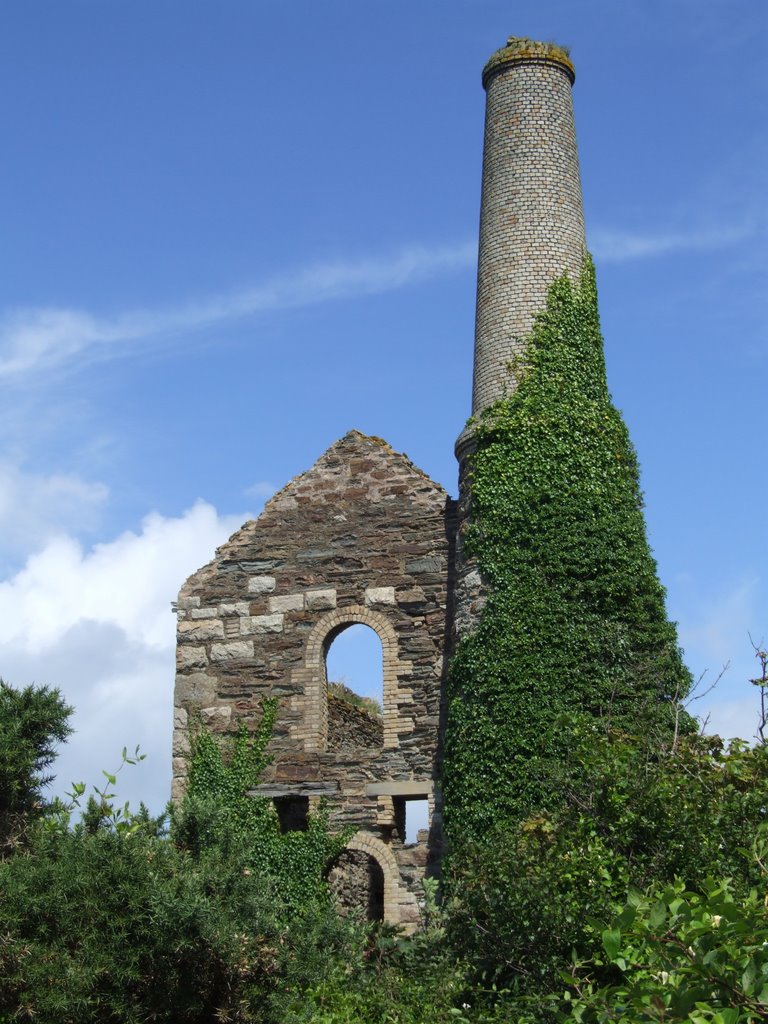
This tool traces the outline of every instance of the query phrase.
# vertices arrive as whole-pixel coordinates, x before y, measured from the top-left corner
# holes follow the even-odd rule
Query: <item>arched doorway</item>
[[[346,848],[334,861],[327,874],[328,885],[342,916],[354,915],[359,916],[368,921],[384,921],[384,873],[376,858],[363,850]]]

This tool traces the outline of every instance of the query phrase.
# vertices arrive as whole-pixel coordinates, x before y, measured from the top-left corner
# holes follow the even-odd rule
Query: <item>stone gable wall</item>
[[[260,519],[245,524],[217,553],[213,560],[187,580],[179,594],[174,759],[174,798],[182,795],[187,766],[190,715],[197,715],[213,732],[231,733],[239,722],[256,723],[264,697],[279,698],[278,720],[271,747],[275,758],[262,783],[287,795],[327,793],[334,825],[353,824],[393,849],[396,858],[404,847],[396,828],[394,799],[387,793],[369,794],[368,786],[392,783],[414,785],[421,794],[433,793],[438,768],[442,689],[453,560],[454,504],[442,489],[384,442],[353,432],[331,447],[309,471],[291,482],[268,503]],[[325,654],[332,639],[354,622],[375,629],[383,648],[384,696],[380,742],[356,744],[353,730],[344,744],[328,743],[328,702],[326,693]],[[440,831],[439,812],[432,815],[429,858],[437,858]]]

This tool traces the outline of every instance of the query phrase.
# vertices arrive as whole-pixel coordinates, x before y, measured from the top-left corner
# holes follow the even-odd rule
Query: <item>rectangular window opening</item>
[[[281,832],[304,831],[308,830],[309,798],[305,796],[286,796],[273,798],[280,824]]]
[[[429,825],[429,802],[427,798],[415,798],[397,797],[393,800],[394,806],[395,828],[405,845],[412,845],[427,841]]]

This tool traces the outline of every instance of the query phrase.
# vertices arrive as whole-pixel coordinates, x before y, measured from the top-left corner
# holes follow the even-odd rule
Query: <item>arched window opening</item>
[[[326,671],[328,706],[328,751],[337,751],[381,748],[383,744],[383,654],[381,641],[374,629],[359,623],[343,626],[328,637],[326,648]]]
[[[381,866],[374,857],[360,850],[345,849],[334,862],[328,872],[327,881],[342,916],[352,915],[360,916],[369,921],[382,921],[384,917],[384,874]]]

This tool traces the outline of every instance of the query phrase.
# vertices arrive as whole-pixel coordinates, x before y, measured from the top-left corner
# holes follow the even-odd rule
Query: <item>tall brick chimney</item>
[[[488,60],[482,78],[486,95],[472,409],[474,417],[515,386],[507,364],[521,349],[520,339],[530,331],[535,314],[544,307],[548,284],[565,271],[578,275],[585,250],[585,233],[571,89],[576,74],[567,53],[557,46],[513,37]]]
[[[538,312],[544,308],[549,283],[565,271],[575,277],[580,271],[585,250],[585,233],[572,99],[575,70],[566,52],[554,44],[513,37],[485,65],[482,78],[486,99],[473,381],[472,416],[476,416],[516,387],[513,363]],[[461,528],[457,554],[456,629],[459,635],[473,625],[482,602],[482,584],[475,569],[461,558]],[[460,526],[470,513],[466,459],[472,448],[471,426],[462,432],[455,447],[460,467]]]

